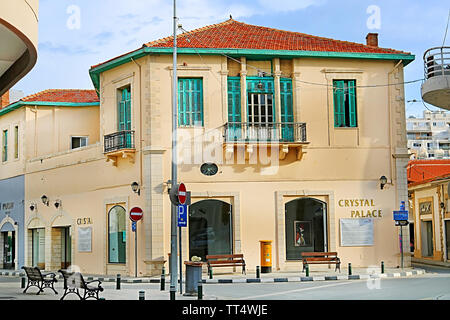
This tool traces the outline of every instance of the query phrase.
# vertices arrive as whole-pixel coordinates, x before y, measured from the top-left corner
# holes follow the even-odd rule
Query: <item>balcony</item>
[[[136,150],[135,151],[134,131],[127,130],[125,131],[121,131],[111,134],[104,136],[104,153],[107,157],[107,161],[113,161],[113,165],[117,167],[117,162],[119,157],[124,158],[129,158],[133,164],[134,162],[134,157]]]
[[[426,102],[443,109],[450,110],[450,47],[438,47],[436,48],[432,48],[426,51],[424,55],[425,75],[425,81],[422,85],[421,91],[423,100]]]
[[[297,159],[301,160],[305,152],[304,148],[308,145],[306,133],[306,123],[300,123],[289,122],[281,123],[255,123],[229,122],[224,125],[224,131],[223,135],[224,139],[225,154],[228,159],[231,157],[235,149],[239,147],[245,147],[247,159],[253,151],[255,147],[279,147],[279,159],[284,160],[290,148],[296,149],[297,155]]]

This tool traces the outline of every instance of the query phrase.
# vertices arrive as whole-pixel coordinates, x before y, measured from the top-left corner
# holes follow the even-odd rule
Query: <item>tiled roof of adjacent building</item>
[[[294,32],[247,24],[230,19],[224,22],[203,27],[177,36],[177,47],[182,48],[208,48],[231,49],[250,49],[273,50],[289,50],[312,51],[335,52],[370,53],[403,54],[410,54],[406,52],[366,45],[358,43],[337,40],[310,35],[298,32]],[[143,44],[147,47],[173,47],[173,36]]]
[[[412,160],[408,163],[407,170],[407,178],[409,186],[415,186],[426,183],[445,178],[450,177],[450,159],[444,159],[442,160]]]
[[[37,93],[32,95],[26,96],[18,101],[31,102],[35,101],[46,102],[52,102],[75,103],[80,103],[99,102],[99,99],[95,90],[69,89],[49,89]]]

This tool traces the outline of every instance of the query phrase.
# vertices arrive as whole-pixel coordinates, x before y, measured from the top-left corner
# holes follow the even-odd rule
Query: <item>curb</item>
[[[326,281],[349,280],[362,280],[382,278],[392,278],[407,277],[417,275],[425,274],[426,270],[421,269],[411,271],[382,274],[347,275],[319,276],[311,276],[307,277],[303,276],[297,277],[269,278],[249,278],[245,279],[241,278],[232,279],[202,279],[202,283],[207,284],[221,284],[244,283],[274,283],[297,282]],[[146,278],[142,279],[128,279],[121,279],[121,283],[134,284],[151,283],[155,284],[160,283],[160,279],[150,279]],[[87,276],[85,280],[89,281],[98,280],[104,282],[116,282],[116,277],[99,277]],[[23,272],[13,271],[10,272],[0,272],[0,276],[24,277],[27,275]],[[63,279],[61,275],[56,276],[57,280]],[[166,280],[166,283],[170,283],[170,280]]]

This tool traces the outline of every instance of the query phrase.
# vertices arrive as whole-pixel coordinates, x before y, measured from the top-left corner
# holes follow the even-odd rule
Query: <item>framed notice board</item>
[[[367,218],[369,219],[352,219],[340,219],[340,232],[341,246],[374,246],[374,230],[373,219]]]
[[[78,227],[78,252],[92,252],[92,227]]]

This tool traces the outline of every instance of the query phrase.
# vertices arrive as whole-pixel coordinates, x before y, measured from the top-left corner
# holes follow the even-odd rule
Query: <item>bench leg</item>
[[[76,288],[66,288],[64,294],[60,300],[63,300],[68,294],[73,293],[77,295],[80,299],[80,300],[84,300],[83,299],[79,293],[79,290]]]
[[[245,265],[243,265],[242,272],[242,273],[246,275],[246,272]]]

